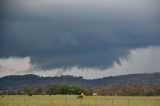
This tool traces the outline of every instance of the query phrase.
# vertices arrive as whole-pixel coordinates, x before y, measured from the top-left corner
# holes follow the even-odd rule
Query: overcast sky
[[[82,76],[85,78],[98,78],[113,75],[120,75],[134,73],[141,73],[160,72],[160,6],[160,0],[1,0],[0,13],[0,76],[12,75],[15,74],[29,74],[31,73],[46,76],[72,75],[77,76]]]

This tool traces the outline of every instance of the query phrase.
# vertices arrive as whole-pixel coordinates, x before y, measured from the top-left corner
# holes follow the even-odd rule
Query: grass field
[[[82,99],[76,99],[77,96],[73,95],[56,95],[52,96],[44,95],[45,96],[41,95],[37,96],[33,95],[34,96],[10,96],[0,97],[0,106],[160,106],[160,97],[138,97],[120,96],[86,96]]]

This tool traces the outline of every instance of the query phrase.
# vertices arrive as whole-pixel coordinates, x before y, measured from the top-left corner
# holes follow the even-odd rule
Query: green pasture
[[[24,95],[22,96],[8,96],[0,97],[0,106],[160,106],[160,98],[159,96],[151,97],[138,97],[120,96],[84,96],[84,98],[82,99],[76,99],[77,96],[75,95],[55,95],[51,96],[45,95],[38,95],[28,96]]]

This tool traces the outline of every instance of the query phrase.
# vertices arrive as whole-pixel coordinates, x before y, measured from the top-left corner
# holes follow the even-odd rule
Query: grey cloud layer
[[[113,65],[114,62],[119,62],[119,59],[126,57],[131,49],[138,48],[142,48],[150,46],[160,46],[160,30],[159,32],[160,24],[160,17],[159,12],[160,14],[159,4],[158,0],[104,0],[106,1],[100,0],[101,1],[91,0],[86,1],[84,0],[45,0],[4,0],[2,4],[1,10],[0,25],[0,38],[1,42],[0,57],[19,56],[31,56],[31,62],[37,64],[43,68],[51,69],[52,68],[68,68],[73,66],[93,68],[107,68]]]

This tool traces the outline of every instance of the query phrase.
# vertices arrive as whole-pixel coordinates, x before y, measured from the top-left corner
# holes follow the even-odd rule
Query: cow
[[[93,93],[92,96],[97,96],[97,93]]]
[[[77,96],[77,99],[83,99],[84,93],[81,93],[81,95]]]
[[[26,95],[28,96],[32,96],[32,94],[30,93],[28,94]]]
[[[78,97],[77,95],[77,99],[83,99],[83,95],[79,95]]]

